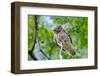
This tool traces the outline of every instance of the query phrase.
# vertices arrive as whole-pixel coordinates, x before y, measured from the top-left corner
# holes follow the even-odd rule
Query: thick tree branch
[[[51,60],[51,58],[47,56],[43,50],[41,48],[39,40],[37,38],[37,42],[39,47],[40,52],[49,60]]]
[[[36,15],[33,17],[34,21],[34,27],[32,28],[36,28],[34,30],[34,40],[33,45],[31,50],[29,51],[28,52],[32,59],[37,60],[37,58],[33,55],[33,51],[35,47],[36,41],[37,36],[38,38],[38,29],[39,31],[38,26],[37,16]]]
[[[38,26],[38,19],[36,15],[34,17],[34,29],[35,27],[34,32],[34,40],[33,44],[32,49],[28,51],[29,54],[33,60],[37,60],[38,59],[34,56],[36,55],[32,55],[34,54],[33,51],[35,47],[36,41],[38,43],[39,49],[42,54],[49,60],[51,59],[42,51],[42,50],[40,46],[40,44],[38,38],[39,27]]]

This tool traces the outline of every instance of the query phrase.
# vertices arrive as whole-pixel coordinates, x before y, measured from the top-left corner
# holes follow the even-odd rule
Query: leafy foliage
[[[33,53],[34,53],[33,55],[37,54],[36,56],[41,58],[38,59],[41,60],[45,60],[45,58],[43,59],[42,54],[40,57],[40,54],[38,56],[39,51],[40,52],[39,49],[43,49],[41,50],[49,57],[53,60],[58,59],[59,59],[59,54],[60,46],[59,48],[54,40],[54,32],[52,30],[53,27],[56,26],[61,25],[66,31],[67,32],[69,33],[72,39],[73,45],[73,47],[74,45],[76,49],[77,47],[76,53],[77,51],[76,57],[73,58],[87,58],[88,54],[88,49],[87,51],[88,47],[88,18],[86,17],[82,17],[66,16],[37,16],[38,18],[38,25],[37,25],[39,28],[38,39],[40,44],[40,48],[36,42],[35,50],[34,48]],[[35,27],[34,23],[35,19],[34,21],[34,16],[30,15],[28,17],[28,49],[31,49],[34,42],[34,29],[35,31],[34,25]],[[64,52],[63,50],[62,53],[63,59],[71,59],[70,55],[69,54]],[[36,51],[38,52],[35,52]]]
[[[33,42],[34,34],[34,16],[30,16],[29,14],[28,19],[28,48],[31,49],[32,47],[32,45],[34,41]]]

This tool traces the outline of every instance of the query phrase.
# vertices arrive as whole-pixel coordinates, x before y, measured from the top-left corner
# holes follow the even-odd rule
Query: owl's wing
[[[68,33],[64,30],[65,34],[66,33],[67,36],[66,39],[67,37],[72,44],[72,39]]]
[[[62,46],[62,42],[58,40],[60,39],[57,38],[57,35],[55,35],[54,38],[54,40],[58,47],[61,47]]]

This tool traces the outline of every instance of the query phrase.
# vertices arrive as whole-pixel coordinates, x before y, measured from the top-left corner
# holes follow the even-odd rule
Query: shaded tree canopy
[[[42,56],[42,52],[41,54],[39,49],[41,48],[41,49],[49,58],[50,56],[52,60],[59,59],[58,54],[58,53],[60,49],[57,45],[54,40],[54,32],[51,30],[56,26],[61,25],[66,31],[67,32],[69,33],[72,39],[73,44],[75,47],[76,49],[77,47],[77,54],[76,58],[87,58],[88,52],[88,17],[83,17],[67,16],[36,16],[37,18],[37,25],[39,29],[38,31],[38,35],[37,39],[39,40],[40,47],[39,47],[37,42],[35,45],[34,50],[31,51],[33,51],[32,54],[33,55],[39,59],[37,60],[46,60],[45,56]],[[35,21],[36,23],[35,18],[36,20],[35,16],[29,15],[28,18],[28,50],[32,49],[33,43],[34,45],[35,27],[36,24]],[[70,58],[69,54],[64,52],[63,50],[62,53],[63,59],[70,59]],[[31,59],[29,58],[28,58],[29,60]]]

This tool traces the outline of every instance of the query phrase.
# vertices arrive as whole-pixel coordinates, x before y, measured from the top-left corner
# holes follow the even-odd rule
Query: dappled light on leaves
[[[67,16],[37,16],[37,23],[36,27],[37,25],[39,29],[38,32],[38,36],[36,40],[37,40],[39,41],[35,43],[34,51],[33,49],[32,51],[32,55],[34,55],[37,59],[38,60],[58,60],[59,58],[59,52],[60,48],[55,41],[54,38],[55,32],[54,34],[53,28],[54,28],[59,25],[63,27],[65,31],[69,34],[72,40],[72,44],[73,46],[76,50],[76,55],[74,57],[70,57],[72,56],[67,52],[63,51],[61,53],[63,59],[72,59],[72,58],[76,59],[83,58],[87,58],[88,56],[88,17],[83,17]],[[29,15],[28,18],[28,52],[31,49],[34,43],[35,25],[35,20],[34,15]],[[27,58],[30,60],[35,60],[29,57]]]

